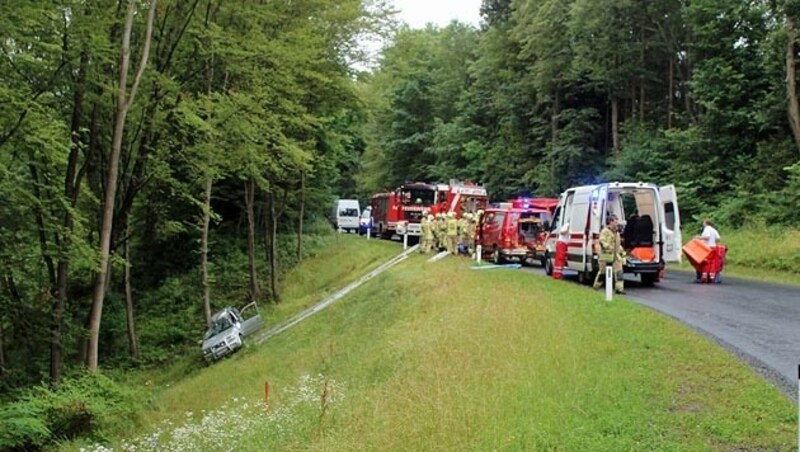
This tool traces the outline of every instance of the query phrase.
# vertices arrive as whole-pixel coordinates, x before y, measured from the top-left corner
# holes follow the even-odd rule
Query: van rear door
[[[677,200],[675,185],[668,185],[659,188],[663,215],[662,229],[663,233],[664,251],[663,259],[667,262],[681,262],[682,254],[681,255],[682,241],[680,215]]]

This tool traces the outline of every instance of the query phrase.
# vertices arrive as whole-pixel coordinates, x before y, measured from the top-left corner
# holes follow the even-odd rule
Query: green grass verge
[[[731,276],[789,284],[800,285],[800,229],[767,228],[762,225],[756,225],[737,230],[721,230],[722,243],[728,247],[728,251],[724,273]],[[678,268],[690,271],[694,269],[685,261]],[[692,235],[684,233],[685,241],[691,240]]]
[[[284,450],[544,450],[715,450],[792,449],[797,439],[795,406],[775,389],[723,349],[677,322],[623,299],[604,304],[600,294],[577,286],[509,270],[469,271],[466,261],[449,258],[432,265],[415,255],[410,260],[380,276],[321,313],[263,344],[197,373],[175,385],[153,389],[154,407],[148,414],[152,435],[135,440],[140,450],[155,450],[177,444],[189,449]],[[265,380],[271,384],[270,409],[266,414],[262,403]]]

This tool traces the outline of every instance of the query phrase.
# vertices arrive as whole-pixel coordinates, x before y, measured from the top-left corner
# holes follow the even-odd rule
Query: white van
[[[360,225],[360,217],[361,213],[358,200],[352,199],[340,199],[334,202],[334,206],[332,214],[332,219],[334,226],[337,230],[343,230],[347,232],[358,232]]]
[[[556,242],[562,225],[568,224],[569,237],[567,263],[566,268],[577,271],[580,281],[586,283],[592,282],[599,268],[598,257],[594,252],[601,231],[609,214],[615,214],[624,228],[621,234],[627,254],[627,263],[624,267],[624,272],[640,275],[643,285],[651,285],[661,280],[664,274],[665,262],[680,262],[682,243],[680,217],[674,185],[660,187],[655,184],[614,182],[610,183],[570,188],[561,195],[545,246],[546,250],[543,264],[548,275],[552,273]]]

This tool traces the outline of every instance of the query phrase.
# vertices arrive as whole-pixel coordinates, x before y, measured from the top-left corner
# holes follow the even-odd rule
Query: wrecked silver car
[[[202,350],[205,361],[215,361],[242,348],[244,344],[244,338],[259,329],[264,324],[254,302],[247,305],[240,310],[233,307],[227,307],[216,313],[212,318],[211,324],[204,336],[202,343]]]

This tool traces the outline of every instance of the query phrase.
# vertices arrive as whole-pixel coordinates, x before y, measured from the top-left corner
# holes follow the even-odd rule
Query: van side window
[[[664,204],[665,216],[665,223],[666,227],[670,230],[675,230],[675,207],[673,202],[668,202]]]
[[[498,227],[502,228],[504,223],[505,213],[497,213],[494,220],[497,224],[497,228]]]
[[[550,231],[558,230],[560,229],[562,221],[561,220],[561,216],[562,210],[560,206],[559,205],[555,211],[551,225]]]

